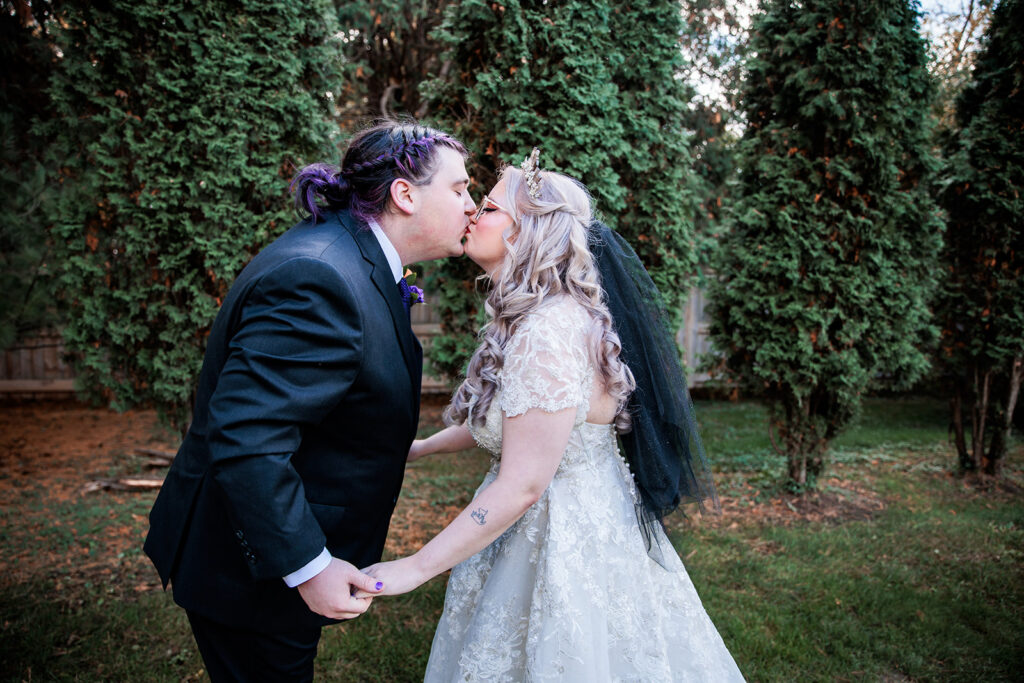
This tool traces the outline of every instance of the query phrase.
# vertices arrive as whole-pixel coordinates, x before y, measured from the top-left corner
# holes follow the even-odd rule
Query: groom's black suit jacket
[[[345,211],[296,225],[256,256],[239,276],[227,296],[210,332],[191,424],[152,510],[145,548],[166,586],[170,579],[176,603],[219,622],[272,632],[331,622],[309,611],[296,589],[288,588],[282,578],[315,558],[326,545],[331,554],[360,567],[379,561],[418,421],[422,357],[384,253],[369,229]]]

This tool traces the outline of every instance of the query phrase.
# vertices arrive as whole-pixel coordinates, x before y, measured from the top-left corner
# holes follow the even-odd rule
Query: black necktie
[[[411,304],[411,297],[412,295],[410,287],[404,277],[397,282],[397,284],[404,308],[407,314],[410,314]]]

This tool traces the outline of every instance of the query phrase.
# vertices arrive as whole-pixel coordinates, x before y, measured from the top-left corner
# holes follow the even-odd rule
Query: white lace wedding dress
[[[744,680],[705,611],[680,559],[659,529],[669,571],[648,557],[635,512],[638,494],[624,458],[619,454],[613,426],[585,423],[595,373],[583,343],[590,316],[583,307],[564,296],[546,302],[526,319],[508,343],[499,393],[490,404],[484,426],[470,428],[477,442],[493,454],[491,468],[477,493],[493,482],[500,465],[502,411],[513,417],[535,407],[550,412],[577,407],[575,426],[557,472],[545,493],[512,527],[485,549],[452,569],[443,614],[436,630],[425,676],[426,682],[477,681],[521,683],[529,681],[596,683],[606,681],[706,681],[716,683]]]

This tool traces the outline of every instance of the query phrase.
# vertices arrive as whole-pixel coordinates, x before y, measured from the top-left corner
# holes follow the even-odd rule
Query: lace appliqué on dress
[[[513,417],[536,407],[551,412],[576,406],[577,420],[553,480],[537,502],[491,545],[455,567],[449,580],[444,611],[436,632],[425,677],[428,683],[456,681],[594,683],[617,681],[672,683],[679,681],[742,682],[741,674],[704,609],[677,555],[668,553],[669,572],[649,558],[636,517],[637,491],[626,463],[619,451],[613,426],[585,423],[594,373],[584,339],[591,320],[585,309],[566,297],[552,301],[530,315],[509,342],[499,388],[481,425],[469,425],[475,440],[493,454],[492,465],[476,495],[494,481],[501,467],[502,412]],[[668,548],[672,547],[662,531],[658,541]]]
[[[555,412],[567,408],[588,405],[593,376],[586,343],[586,331],[590,323],[589,316],[584,308],[565,296],[547,304],[531,314],[523,321],[506,346],[505,363],[501,375],[501,408],[508,417],[520,415],[532,408],[539,408],[547,412]]]
[[[509,417],[520,415],[535,407],[552,413],[571,407],[577,407],[576,425],[582,424],[589,410],[589,400],[595,375],[588,354],[585,335],[590,322],[589,315],[583,307],[567,297],[560,297],[547,303],[527,316],[506,345],[504,366],[499,373],[500,386],[489,407],[483,425],[471,423],[467,425],[476,443],[498,459],[501,448],[501,425],[502,413]]]

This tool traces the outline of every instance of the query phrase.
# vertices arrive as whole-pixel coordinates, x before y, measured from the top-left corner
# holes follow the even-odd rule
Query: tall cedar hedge
[[[0,293],[0,350],[41,329],[57,325],[57,313],[51,287],[51,251],[46,231],[45,208],[54,195],[46,180],[54,168],[44,161],[46,140],[32,133],[33,122],[46,120],[52,113],[46,89],[54,61],[47,30],[52,9],[51,3],[38,1],[31,4],[0,0]]]
[[[748,123],[739,154],[740,180],[730,222],[715,259],[717,277],[711,288],[713,345],[723,353],[724,373],[750,392],[764,395],[769,400],[772,436],[787,457],[789,478],[797,485],[808,483],[821,471],[828,442],[855,417],[864,392],[876,386],[907,387],[928,369],[926,346],[936,334],[929,315],[942,227],[926,184],[935,164],[929,153],[929,95],[925,46],[918,32],[916,10],[902,0],[777,0],[766,2],[753,24],[746,78],[740,98]]]
[[[330,101],[325,97],[339,67],[336,16],[330,2],[147,0],[92,2],[65,1],[53,39],[60,55],[49,89],[57,119],[40,125],[62,170],[53,183],[61,189],[52,221],[59,283],[67,304],[66,347],[74,353],[80,386],[120,408],[150,401],[178,426],[184,425],[208,330],[226,289],[251,255],[294,221],[287,198],[287,181],[298,162],[325,156],[332,131]]]
[[[1005,452],[1024,369],[1024,153],[1024,1],[1005,0],[996,7],[970,82],[959,101],[957,116],[958,130],[947,147],[946,175],[941,199],[948,217],[943,263],[947,280],[940,310],[943,324],[941,352],[942,365],[952,385],[952,420],[961,469],[999,473]]]
[[[451,71],[427,85],[435,123],[457,133],[474,151],[472,174],[480,194],[493,184],[496,171],[505,163],[519,163],[534,145],[541,149],[541,167],[565,172],[583,181],[592,192],[599,215],[632,243],[675,308],[683,299],[696,267],[692,212],[698,193],[690,174],[691,152],[684,118],[691,91],[677,76],[681,67],[680,37],[683,25],[678,3],[650,1],[627,4],[589,0],[566,0],[545,3],[469,0],[449,6],[438,36],[449,52],[444,57]],[[463,374],[479,323],[482,295],[473,281],[480,270],[464,259],[439,262],[433,284],[434,303],[441,311],[444,333],[434,340],[431,357],[435,369],[453,378]]]

